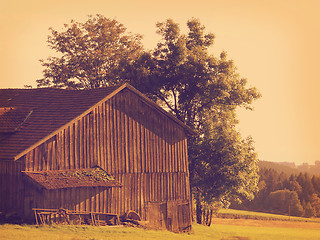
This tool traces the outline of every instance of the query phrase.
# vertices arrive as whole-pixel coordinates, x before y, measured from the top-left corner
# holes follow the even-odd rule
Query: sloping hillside
[[[301,171],[295,168],[292,168],[290,167],[279,163],[266,161],[260,161],[259,160],[258,165],[260,169],[265,168],[270,169],[270,168],[275,170],[279,173],[283,172],[288,175],[295,174],[299,174]]]
[[[295,174],[299,174],[300,172],[305,173],[305,172],[311,175],[320,175],[320,161],[316,161],[314,166],[307,163],[304,163],[300,165],[295,165],[294,163],[282,162],[282,163],[266,161],[260,161],[259,160],[258,165],[260,169],[264,168],[269,169],[273,169],[277,171],[279,173],[283,172],[288,175]]]

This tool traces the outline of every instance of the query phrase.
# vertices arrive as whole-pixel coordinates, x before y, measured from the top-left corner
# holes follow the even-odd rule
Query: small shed
[[[187,145],[187,134],[193,134],[192,130],[172,115],[161,108],[129,84],[120,86],[85,90],[71,90],[47,88],[31,89],[0,89],[0,212],[17,212],[24,220],[34,221],[33,208],[55,209],[62,208],[74,211],[106,213],[121,215],[130,210],[137,212],[143,220],[158,228],[165,228],[172,231],[183,231],[191,229],[191,210]]]

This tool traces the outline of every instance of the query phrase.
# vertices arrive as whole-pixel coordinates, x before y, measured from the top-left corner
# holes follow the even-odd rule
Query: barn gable
[[[191,223],[190,208],[190,194],[186,135],[194,132],[173,116],[162,109],[128,84],[120,87],[92,90],[92,93],[80,91],[78,95],[69,90],[60,90],[44,97],[41,92],[37,92],[38,96],[24,101],[33,101],[35,105],[30,116],[24,121],[19,130],[4,140],[0,141],[0,158],[9,160],[0,162],[0,174],[1,179],[0,190],[12,200],[13,206],[1,199],[0,209],[11,208],[30,216],[32,207],[45,208],[56,208],[63,207],[73,210],[81,211],[110,212],[121,215],[130,210],[136,211],[143,219],[151,222],[156,226],[176,231],[190,228]],[[45,191],[38,191],[30,181],[24,182],[26,175],[34,180],[36,172],[41,172],[43,177],[46,171],[52,176],[59,171],[75,171],[93,168],[98,165],[105,173],[113,176],[122,187],[111,186],[107,188],[82,186],[76,187],[45,188]],[[19,107],[28,107],[7,95],[2,100],[10,99]],[[10,175],[12,180],[9,187],[1,181]],[[22,91],[21,95],[16,95],[22,99],[28,95]],[[54,96],[61,98],[57,102],[52,100]],[[69,97],[62,95],[63,91],[68,92]],[[42,180],[37,180],[40,185]],[[45,90],[51,92],[51,88]],[[19,184],[18,188],[13,186]]]

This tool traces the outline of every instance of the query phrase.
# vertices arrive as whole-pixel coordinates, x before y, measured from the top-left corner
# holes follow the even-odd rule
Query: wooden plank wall
[[[96,193],[91,201],[99,204],[98,208],[92,208],[121,214],[130,209],[134,210],[143,215],[144,203],[151,201],[184,200],[189,201],[190,196],[187,151],[187,142],[184,129],[169,118],[151,107],[129,90],[125,89],[107,101],[92,109],[92,112],[68,126],[53,137],[28,153],[23,157],[26,171],[37,171],[88,168],[99,165],[123,184],[123,188],[114,188],[108,193]],[[82,193],[75,193],[80,199],[79,206],[75,206],[76,210],[87,204],[88,193],[82,199]],[[106,201],[111,198],[110,210],[98,201]],[[51,198],[69,198],[61,192],[55,196],[47,196]]]
[[[24,169],[22,161],[12,162],[14,161],[0,161],[0,212],[17,212],[22,211],[23,207],[23,201],[24,195],[23,197],[24,190],[21,172]]]

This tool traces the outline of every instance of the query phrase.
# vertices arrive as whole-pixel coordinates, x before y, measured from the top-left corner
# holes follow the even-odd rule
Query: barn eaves
[[[93,168],[81,169],[65,170],[61,170],[29,172],[27,171],[23,172],[28,180],[40,189],[45,189],[49,190],[70,188],[87,187],[121,187],[123,186],[110,175],[105,171],[99,167],[95,167]]]

